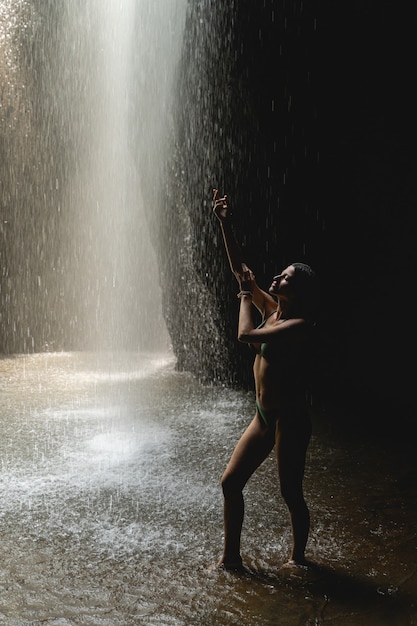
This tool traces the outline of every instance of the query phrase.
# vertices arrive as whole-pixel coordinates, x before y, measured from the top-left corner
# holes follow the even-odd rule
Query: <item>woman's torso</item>
[[[293,326],[285,332],[279,333],[273,341],[261,344],[253,344],[256,354],[253,367],[257,402],[265,409],[275,409],[287,407],[304,406],[306,399],[306,393],[308,386],[308,373],[310,346],[311,325],[307,323],[299,326]],[[285,320],[277,322],[268,317],[261,326],[284,323]]]

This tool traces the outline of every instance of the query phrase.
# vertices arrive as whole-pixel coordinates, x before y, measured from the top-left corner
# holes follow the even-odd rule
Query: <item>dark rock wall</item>
[[[327,207],[328,231],[322,257],[323,272],[327,282],[327,314],[335,324],[332,339],[340,347],[334,387],[342,403],[356,402],[370,420],[378,424],[383,416],[386,424],[408,415],[414,402],[407,349],[412,344],[414,332],[403,318],[411,303],[414,282],[411,277],[414,231],[412,215],[416,202],[416,127],[415,116],[416,96],[412,79],[415,52],[415,11],[411,5],[400,11],[395,3],[386,1],[348,4],[337,8],[329,3],[324,16],[324,35],[321,45],[322,70],[320,84],[321,136],[323,164],[320,180],[322,197]]]
[[[319,403],[355,404],[376,415],[411,405],[411,369],[402,365],[412,338],[408,321],[402,319],[412,296],[411,259],[414,243],[411,212],[415,205],[416,133],[413,73],[415,19],[412,9],[398,11],[394,2],[337,3],[269,1],[218,2],[202,0],[190,2],[179,88],[178,127],[171,181],[168,185],[161,237],[169,254],[161,253],[165,314],[180,368],[192,371],[201,379],[251,387],[251,364],[247,348],[236,343],[237,287],[229,271],[217,222],[211,212],[212,187],[228,193],[236,214],[236,231],[259,283],[267,288],[271,276],[291,261],[304,260],[317,269],[323,285],[314,399]]]

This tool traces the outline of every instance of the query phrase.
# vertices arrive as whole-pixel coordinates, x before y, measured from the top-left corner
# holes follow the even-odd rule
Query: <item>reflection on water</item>
[[[290,536],[286,510],[278,495],[274,460],[272,455],[247,485],[243,551],[249,571],[244,577],[208,569],[220,557],[222,537],[222,507],[219,478],[236,440],[253,413],[253,394],[198,384],[190,375],[176,372],[174,358],[168,354],[97,354],[59,353],[0,359],[1,556],[0,565],[0,622],[11,626],[27,624],[116,626],[134,624],[205,626],[254,624],[258,626],[316,624],[379,626],[417,624],[416,531],[417,516],[414,455],[364,442],[348,443],[317,417],[308,459],[306,490],[312,513],[312,532],[307,556],[316,564],[309,571],[291,572],[278,569],[288,556]]]

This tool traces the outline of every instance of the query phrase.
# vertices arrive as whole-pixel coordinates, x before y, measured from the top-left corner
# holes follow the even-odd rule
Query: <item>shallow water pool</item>
[[[1,473],[0,622],[8,625],[101,626],[131,625],[184,626],[240,625],[279,626],[326,624],[341,626],[417,625],[417,541],[416,466],[412,454],[401,448],[381,446],[363,440],[352,444],[329,426],[330,420],[314,416],[314,432],[308,455],[305,489],[313,518],[307,555],[313,564],[309,570],[280,570],[290,551],[289,518],[278,493],[274,455],[259,469],[246,488],[246,515],[241,546],[248,573],[241,575],[209,569],[220,557],[222,542],[222,502],[219,478],[237,439],[254,413],[253,394],[199,384],[192,376],[175,371],[175,361],[171,354],[119,354],[54,353],[0,359],[0,451]]]

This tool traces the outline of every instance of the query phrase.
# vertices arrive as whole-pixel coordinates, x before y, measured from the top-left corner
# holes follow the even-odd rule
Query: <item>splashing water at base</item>
[[[176,371],[172,354],[127,353],[58,353],[0,359],[0,441],[1,475],[0,620],[7,624],[102,625],[154,624],[160,626],[233,625],[255,623],[261,626],[321,623],[375,626],[412,623],[412,597],[416,590],[414,557],[416,506],[402,504],[410,486],[396,492],[387,478],[381,481],[381,451],[371,446],[340,448],[318,421],[310,448],[305,485],[313,519],[308,555],[316,564],[316,570],[291,572],[279,569],[288,556],[290,536],[287,512],[278,494],[274,455],[259,469],[246,488],[246,517],[243,532],[243,557],[250,570],[245,577],[209,569],[220,557],[222,538],[222,504],[219,477],[242,430],[250,420],[254,407],[252,394],[200,385],[190,376]],[[407,468],[396,459],[390,468],[384,455],[385,474],[393,480]]]

